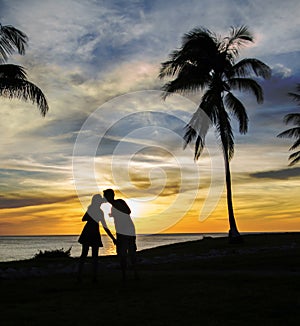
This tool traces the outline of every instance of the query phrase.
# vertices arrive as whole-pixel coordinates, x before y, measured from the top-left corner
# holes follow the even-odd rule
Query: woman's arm
[[[114,244],[116,244],[116,240],[115,238],[109,229],[104,218],[103,214],[101,214],[100,221],[104,229],[107,234],[112,240]]]
[[[107,234],[112,240],[115,245],[116,243],[116,239],[115,238],[111,232],[107,227],[103,227]]]

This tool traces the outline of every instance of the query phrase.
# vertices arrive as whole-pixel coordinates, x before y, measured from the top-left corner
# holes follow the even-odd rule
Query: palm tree
[[[294,144],[288,149],[290,150],[294,150],[298,147],[300,146],[300,113],[292,113],[285,115],[284,120],[284,122],[287,124],[291,122],[297,127],[291,128],[277,135],[277,137],[284,138],[282,137],[292,138],[296,138],[296,140]],[[294,165],[298,162],[300,161],[300,151],[295,152],[289,156],[289,160],[291,160],[289,166],[293,166]],[[288,93],[288,95],[298,102],[299,102],[298,105],[300,105],[300,94],[294,93]],[[297,91],[300,92],[300,84],[297,84]]]
[[[11,26],[2,26],[0,23],[0,96],[12,99],[13,98],[17,98],[26,101],[30,101],[34,104],[35,103],[44,117],[49,109],[46,98],[42,91],[34,84],[28,81],[26,73],[24,68],[20,66],[12,64],[6,64],[8,57],[17,51],[20,54],[24,56],[28,38],[23,32]]]
[[[258,103],[263,103],[263,91],[259,84],[252,77],[257,76],[265,79],[271,77],[271,69],[261,61],[251,58],[236,62],[240,48],[255,40],[246,26],[242,26],[238,28],[231,27],[229,36],[221,38],[206,28],[196,28],[183,36],[181,48],[172,52],[169,60],[161,64],[159,78],[171,77],[175,78],[162,86],[164,99],[172,93],[183,93],[200,90],[204,91],[199,107],[192,117],[186,128],[184,137],[185,145],[195,140],[195,159],[198,159],[205,145],[205,138],[210,125],[203,122],[203,112],[208,116],[211,122],[216,128],[223,151],[225,166],[229,228],[229,238],[232,243],[242,241],[235,220],[232,199],[230,161],[234,153],[234,140],[232,128],[230,122],[230,114],[238,120],[240,133],[245,134],[248,128],[248,118],[244,104],[231,92],[235,90],[252,92],[255,96]]]

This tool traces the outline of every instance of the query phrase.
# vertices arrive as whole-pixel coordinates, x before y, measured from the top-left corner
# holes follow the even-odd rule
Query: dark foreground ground
[[[140,281],[136,281],[131,278],[125,283],[121,282],[116,257],[101,257],[98,283],[94,284],[90,281],[89,262],[86,267],[87,272],[83,283],[77,284],[73,271],[76,267],[77,259],[34,260],[6,263],[0,263],[0,270],[11,271],[14,277],[3,277],[0,282],[0,318],[2,326],[17,325],[66,325],[165,325],[169,326],[202,325],[300,325],[300,233],[283,234],[250,235],[244,236],[245,243],[238,245],[229,245],[226,238],[211,239],[211,238],[147,250],[139,252]],[[44,271],[38,276],[27,275],[24,270]]]

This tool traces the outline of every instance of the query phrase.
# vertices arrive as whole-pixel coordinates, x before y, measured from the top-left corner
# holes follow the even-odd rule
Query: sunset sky
[[[167,60],[170,52],[180,47],[182,35],[195,27],[203,26],[221,35],[227,35],[231,26],[247,25],[255,36],[255,43],[241,50],[240,58],[255,57],[272,67],[272,79],[260,82],[266,98],[263,104],[258,105],[250,94],[236,94],[246,106],[249,117],[249,132],[245,135],[239,135],[236,122],[232,120],[235,133],[235,154],[231,163],[234,209],[239,231],[300,231],[300,207],[299,203],[300,165],[288,167],[289,148],[294,140],[276,138],[277,134],[288,128],[282,121],[285,114],[299,111],[299,107],[286,93],[296,91],[296,86],[300,81],[300,2],[296,0],[194,0],[134,0],[130,1],[66,0],[41,1],[37,0],[0,0],[0,21],[2,25],[12,25],[26,33],[30,40],[25,56],[13,55],[8,61],[26,67],[29,79],[42,89],[47,98],[50,110],[44,119],[35,105],[15,100],[0,98],[1,113],[0,166],[0,235],[35,234],[79,234],[82,227],[81,218],[93,194],[108,188],[116,189],[117,196],[127,200],[139,233],[176,232],[227,232],[229,228],[227,214],[223,158],[213,130],[208,134],[208,147],[196,163],[193,159],[193,148],[183,149],[182,135],[184,126],[196,109],[201,97],[201,92],[187,97],[173,95],[163,102],[160,90],[163,83],[158,77],[160,63]]]

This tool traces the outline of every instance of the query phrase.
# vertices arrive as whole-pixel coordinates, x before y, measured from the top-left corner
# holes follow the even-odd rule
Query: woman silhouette
[[[78,271],[78,281],[80,282],[82,278],[82,273],[85,261],[90,247],[92,248],[93,268],[93,282],[97,282],[98,256],[99,251],[99,247],[103,247],[101,236],[99,229],[99,221],[102,225],[107,234],[112,240],[115,245],[116,240],[108,228],[105,220],[103,212],[100,208],[101,204],[107,201],[100,195],[98,194],[92,197],[91,203],[81,221],[86,221],[86,223],[78,240],[78,241],[82,246],[82,251],[79,262]]]

